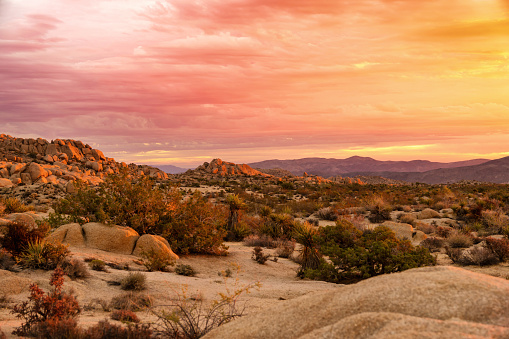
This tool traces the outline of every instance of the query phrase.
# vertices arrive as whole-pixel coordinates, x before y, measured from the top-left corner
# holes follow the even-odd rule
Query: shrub
[[[451,248],[447,246],[445,248],[447,256],[454,262],[452,263],[459,263],[460,259],[462,255],[463,250],[459,248]]]
[[[147,268],[148,271],[157,271],[168,272],[168,266],[172,266],[175,265],[175,260],[170,254],[157,252],[152,249],[148,251],[142,251],[141,253],[142,261],[143,265]]]
[[[267,255],[263,253],[263,251],[261,247],[255,247],[253,250],[252,255],[252,259],[260,264],[265,264],[265,263],[268,259],[271,256],[267,254]]]
[[[180,195],[172,197],[171,208],[163,234],[170,244],[171,248],[178,253],[188,254],[193,253],[226,254],[227,247],[223,245],[223,240],[227,233],[225,227],[227,219],[227,213],[224,206],[215,205],[203,197],[198,190],[188,199],[182,202]]]
[[[49,228],[45,225],[40,225],[39,227],[33,228],[29,225],[25,223],[19,222],[11,222],[6,226],[6,230],[4,234],[4,237],[0,237],[0,245],[15,256],[19,255],[29,243],[33,243],[38,241],[42,239],[48,234]]]
[[[153,302],[151,297],[146,294],[142,294],[131,292],[127,292],[112,298],[110,302],[109,307],[116,309],[123,310],[128,310],[136,312],[147,308],[152,306]]]
[[[260,229],[260,233],[268,236],[275,239],[278,238],[282,238],[291,239],[292,235],[297,224],[294,220],[289,214],[282,214],[272,214],[268,216],[265,220],[265,222]]]
[[[139,272],[135,272],[137,273],[130,273],[120,281],[122,290],[139,291],[146,289],[146,276]]]
[[[399,216],[399,220],[401,223],[405,223],[413,225],[416,223],[416,217],[412,214],[407,213],[403,213]]]
[[[64,280],[64,272],[58,267],[53,273],[51,277],[50,284],[53,288],[52,292],[46,293],[41,290],[37,284],[30,285],[30,295],[27,301],[15,305],[12,311],[18,318],[22,318],[24,321],[21,326],[14,330],[13,334],[24,336],[36,336],[40,335],[42,330],[47,331],[48,335],[44,337],[50,337],[51,331],[58,331],[61,327],[69,330],[78,326],[74,319],[81,312],[77,301],[74,296],[62,292],[62,288]]]
[[[123,322],[132,322],[137,323],[140,321],[136,314],[130,310],[120,309],[121,310],[116,310],[111,313],[111,317],[113,320],[117,320]]]
[[[509,258],[509,240],[504,238],[505,239],[498,239],[489,237],[485,239],[486,243],[486,247],[493,252],[493,253],[499,260],[499,261],[503,262]]]
[[[316,237],[318,233],[313,227],[308,224],[302,224],[295,232],[295,241],[302,245],[298,258],[300,265],[300,273],[307,269],[316,269],[320,263],[320,260],[322,256],[318,249],[318,245],[316,241]]]
[[[444,241],[441,239],[434,237],[430,237],[425,239],[418,245],[425,248],[426,248],[431,252],[436,252],[440,250],[444,245]]]
[[[437,236],[444,238],[448,238],[451,234],[453,230],[452,228],[448,227],[437,227],[436,232]]]
[[[37,240],[33,242],[29,242],[25,249],[19,256],[21,265],[27,268],[48,270],[55,269],[70,253],[66,245],[60,244],[55,245],[41,240]]]
[[[60,264],[60,266],[64,272],[69,277],[74,280],[78,278],[82,279],[90,277],[90,273],[89,272],[86,264],[82,261],[77,259],[73,259],[65,258]]]
[[[326,208],[322,208],[316,212],[316,216],[321,219],[324,220],[335,221],[338,219],[338,215],[335,210],[330,207],[324,207]]]
[[[402,271],[407,269],[435,264],[435,258],[432,257],[427,249],[420,247],[414,248],[409,241],[397,239],[394,233],[389,228],[381,226],[374,229],[361,232],[351,224],[344,222],[338,225],[321,228],[319,234],[315,237],[321,252],[329,257],[330,262],[322,260],[318,268],[303,270],[302,276],[321,279],[338,283],[351,283],[377,275]]]
[[[285,258],[291,258],[289,257],[293,254],[295,247],[295,241],[285,240],[284,240],[276,242],[278,243],[275,253],[278,257]]]
[[[414,226],[419,230],[426,234],[430,234],[435,233],[437,229],[436,226],[423,222],[416,221]]]
[[[247,246],[258,247],[256,246],[262,247],[273,248],[277,246],[277,242],[273,238],[263,234],[261,235],[250,235],[245,238],[244,239],[244,244]]]
[[[470,248],[470,249],[466,251],[468,255],[466,256],[470,261],[473,265],[484,266],[497,264],[499,261],[497,257],[493,252],[486,248],[481,246]]]
[[[196,271],[192,268],[192,266],[185,264],[177,264],[176,268],[175,269],[175,273],[179,274],[177,275],[190,276],[194,276],[196,275]]]
[[[450,235],[447,239],[447,244],[452,248],[467,248],[473,245],[473,241],[471,236],[464,234],[458,233]]]
[[[87,329],[84,333],[84,337],[88,339],[148,339],[152,338],[153,331],[150,329],[150,325],[146,324],[128,324],[127,327],[113,324],[109,323],[108,320],[103,320],[96,325]]]
[[[101,271],[106,271],[106,265],[104,261],[98,259],[94,259],[90,261],[89,265],[92,270]]]
[[[3,212],[7,214],[16,213],[22,213],[30,210],[32,208],[26,205],[18,199],[14,197],[10,197],[5,199],[4,199],[2,203],[4,207],[4,211]]]
[[[380,197],[376,197],[367,207],[370,214],[367,218],[373,223],[380,223],[387,220],[391,220],[392,207]]]
[[[0,248],[0,269],[7,270],[14,270],[16,266],[16,262],[12,254],[6,250],[2,248],[1,250]]]

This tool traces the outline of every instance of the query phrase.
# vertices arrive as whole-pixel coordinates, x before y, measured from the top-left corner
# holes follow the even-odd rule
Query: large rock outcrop
[[[337,290],[310,294],[296,299],[281,302],[281,304],[261,312],[243,317],[216,329],[208,334],[205,338],[380,338],[509,338],[509,281],[453,267],[425,267],[394,274],[379,276],[351,285],[340,287]]]
[[[141,256],[143,251],[153,251],[161,255],[169,256],[176,260],[180,258],[171,250],[169,243],[163,238],[159,236],[147,234],[140,236],[133,228],[114,225],[108,225],[100,223],[87,223],[82,226],[76,223],[63,225],[56,229],[46,237],[47,241],[53,243],[61,243],[76,247],[85,247],[92,248],[114,253]]]
[[[229,162],[225,162],[220,159],[213,159],[210,163],[206,162],[194,170],[196,172],[206,174],[210,174],[220,176],[256,176],[269,177],[270,175],[261,172],[254,169],[247,165],[243,164],[237,164]]]

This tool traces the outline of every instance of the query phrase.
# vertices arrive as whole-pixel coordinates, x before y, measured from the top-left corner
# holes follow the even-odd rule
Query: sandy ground
[[[296,277],[297,264],[287,259],[279,258],[277,262],[268,260],[263,266],[251,259],[252,247],[246,247],[239,243],[227,243],[230,255],[222,257],[199,255],[183,256],[178,263],[191,265],[197,272],[195,277],[180,276],[173,272],[145,272],[148,289],[142,293],[147,293],[152,297],[156,305],[171,305],[185,289],[188,295],[202,298],[206,304],[219,299],[219,293],[223,293],[259,282],[261,287],[251,289],[249,294],[244,294],[240,300],[240,306],[245,305],[245,314],[259,311],[265,307],[315,291],[340,288],[342,286],[323,282],[302,280]],[[101,300],[108,302],[114,297],[123,293],[119,286],[108,285],[108,281],[119,281],[130,272],[108,268],[108,272],[101,272],[90,270],[91,277],[73,281],[67,278],[63,289],[74,291],[83,310],[79,318],[80,325],[86,327],[110,316],[96,301]],[[131,270],[146,271],[139,263],[139,258],[134,256],[114,254],[94,249],[70,248],[75,258],[83,259],[92,257],[109,262],[128,263]],[[21,320],[16,319],[9,308],[0,308],[0,327],[9,337],[13,329],[21,324]],[[51,272],[28,270],[23,270],[18,276],[29,278],[45,290],[49,289],[49,279]],[[16,295],[7,296],[10,301],[6,306],[11,306],[18,302],[26,300],[29,291]],[[148,310],[136,313],[142,321],[154,321],[155,319]],[[221,273],[229,268],[233,273],[233,277],[226,279]],[[271,254],[273,250],[264,249],[264,253]],[[237,267],[241,269],[237,274]]]

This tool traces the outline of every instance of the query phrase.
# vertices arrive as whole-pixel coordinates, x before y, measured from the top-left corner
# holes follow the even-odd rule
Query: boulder
[[[455,267],[438,266],[413,269],[403,272],[374,277],[356,284],[340,287],[333,291],[317,292],[287,301],[260,312],[237,319],[210,332],[203,338],[337,338],[487,338],[509,338],[509,318],[506,313],[509,306],[509,281]]]
[[[438,212],[432,209],[428,208],[426,208],[418,213],[418,219],[426,219],[439,218],[442,216]]]
[[[44,177],[48,176],[48,173],[40,164],[33,162],[29,164],[27,170],[26,168],[26,173],[30,174],[30,177],[32,181],[33,182],[42,177]]]
[[[18,173],[22,172],[26,167],[26,164],[22,163],[14,163],[10,168],[10,172],[11,176]]]
[[[87,247],[94,248],[110,252],[122,254],[132,254],[136,243],[139,238],[139,234],[131,228],[114,225],[107,225],[99,223],[88,223],[82,226]]]
[[[6,216],[4,218],[11,221],[21,224],[27,225],[29,229],[33,229],[38,227],[36,222],[36,218],[33,214],[26,212],[28,213],[13,213]]]
[[[1,280],[0,289],[0,296],[6,296],[18,294],[28,291],[30,284],[34,282],[27,278],[20,277],[12,272],[4,270],[0,270],[0,282]]]
[[[137,256],[141,256],[142,252],[154,251],[162,256],[168,256],[176,260],[180,258],[172,251],[170,246],[166,239],[157,235],[153,235],[145,234],[140,237],[136,243],[136,246],[132,254]]]
[[[0,188],[6,187],[10,187],[13,186],[13,182],[9,179],[5,178],[0,178]]]
[[[414,230],[411,224],[401,223],[386,221],[380,226],[385,226],[392,230],[395,234],[398,239],[403,239],[412,240],[414,234]]]
[[[78,247],[85,247],[86,245],[85,240],[83,236],[83,231],[81,226],[77,223],[73,223],[69,224],[63,225],[56,229],[49,235],[46,238],[47,241],[53,243],[58,243],[67,244],[71,246]]]

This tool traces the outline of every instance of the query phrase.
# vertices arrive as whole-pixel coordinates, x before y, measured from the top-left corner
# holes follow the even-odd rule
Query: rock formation
[[[443,338],[509,338],[509,319],[507,312],[509,305],[509,281],[453,267],[425,267],[371,278],[353,285],[343,286],[333,291],[314,293],[288,301],[259,313],[248,315],[220,327],[206,335],[207,339],[220,338]]]
[[[34,139],[15,138],[4,134],[0,134],[0,188],[5,193],[12,194],[39,205],[47,204],[53,199],[66,192],[72,192],[74,188],[72,183],[77,180],[81,180],[91,185],[98,185],[110,174],[118,173],[122,168],[126,168],[132,174],[137,176],[146,175],[156,179],[167,179],[168,175],[159,169],[148,166],[120,163],[111,158],[106,157],[102,152],[80,141],[55,139],[50,142],[42,138]]]
[[[213,159],[210,163],[206,162],[202,165],[195,169],[194,171],[198,173],[209,174],[225,177],[226,176],[257,176],[267,177],[271,176],[261,172],[254,169],[247,165],[243,164],[237,164],[229,162],[225,162],[220,159]]]

